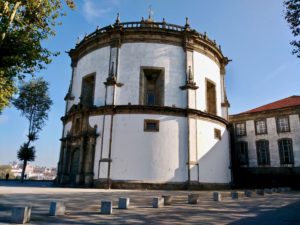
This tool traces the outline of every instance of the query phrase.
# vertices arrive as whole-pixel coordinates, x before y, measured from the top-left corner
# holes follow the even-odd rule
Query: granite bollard
[[[198,204],[199,196],[199,194],[188,194],[188,204]]]
[[[248,190],[245,190],[244,195],[247,197],[251,197],[252,195],[252,191]]]
[[[173,197],[170,195],[164,195],[162,196],[164,200],[164,205],[171,205],[173,200]]]
[[[239,192],[233,191],[231,193],[231,198],[234,199],[234,200],[239,198],[238,193]]]
[[[118,207],[120,209],[127,209],[129,208],[130,200],[130,199],[125,197],[121,197],[119,198]]]
[[[49,212],[50,216],[58,216],[65,215],[65,203],[63,202],[52,202],[51,201],[50,206]]]
[[[216,201],[222,201],[221,194],[222,193],[217,192],[213,192],[213,200]]]
[[[266,188],[265,187],[264,192],[267,194],[272,194],[272,189]]]
[[[11,220],[12,223],[15,223],[22,224],[30,222],[31,212],[31,206],[25,206],[23,207],[12,207]]]
[[[264,195],[264,190],[262,189],[257,189],[256,192],[257,195]]]
[[[101,201],[101,214],[112,214],[112,201]]]
[[[152,203],[152,207],[155,208],[159,208],[163,207],[164,203],[164,199],[161,197],[154,197]]]

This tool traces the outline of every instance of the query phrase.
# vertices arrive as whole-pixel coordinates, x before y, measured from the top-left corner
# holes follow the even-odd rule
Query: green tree
[[[19,89],[19,97],[13,100],[13,104],[29,122],[27,137],[27,142],[22,144],[18,152],[18,159],[23,161],[23,165],[21,179],[23,183],[23,181],[25,172],[28,161],[34,161],[35,157],[35,150],[34,146],[30,146],[31,143],[38,139],[38,132],[41,131],[45,123],[48,118],[48,113],[52,104],[52,101],[49,96],[48,91],[48,83],[41,78],[36,78],[38,79],[33,79],[27,82],[23,82]]]
[[[291,41],[290,43],[294,48],[292,52],[294,54],[299,58],[300,58],[300,0],[287,0],[284,2],[285,8],[286,6],[285,14],[285,18],[288,23],[293,35],[294,35],[295,39],[296,40]]]
[[[53,52],[42,46],[42,41],[47,39],[51,36],[55,36],[55,26],[61,24],[57,20],[59,16],[64,15],[62,9],[62,0],[1,0],[0,3],[0,113],[6,105],[7,106],[12,96],[17,89],[15,83],[17,79],[21,79],[28,75],[45,68],[45,66],[51,62],[52,56],[56,56],[58,52]],[[71,0],[65,0],[69,7],[74,8],[74,2]],[[9,84],[9,88],[3,89],[3,84]]]
[[[14,175],[11,170],[12,169],[10,165],[0,165],[0,177],[1,179],[5,179],[6,177],[7,172],[9,174],[9,178],[12,179],[16,178],[14,176]]]

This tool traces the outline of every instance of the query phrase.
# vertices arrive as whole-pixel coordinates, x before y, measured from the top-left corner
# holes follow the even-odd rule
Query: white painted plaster
[[[230,162],[229,136],[229,134],[225,125],[203,119],[203,120],[197,119],[197,139],[198,153],[199,175],[199,181],[205,183],[230,183],[231,177],[229,168]],[[215,128],[221,130],[221,140],[215,138],[214,133]]]
[[[221,76],[220,73],[220,69],[216,62],[213,61],[213,60],[206,56],[198,52],[194,51],[194,79],[196,83],[197,87],[198,85],[199,87],[197,90],[197,109],[199,110],[206,111],[206,78],[213,82],[216,86],[217,108],[217,114],[218,116],[222,116],[221,105],[221,85],[220,80]]]
[[[182,47],[172,45],[152,43],[130,43],[126,44],[123,44],[120,49],[120,54],[118,72],[118,82],[125,84],[120,88],[116,88],[116,104],[121,105],[126,105],[130,102],[132,104],[139,104],[140,70],[141,66],[157,67],[161,67],[165,69],[165,81],[164,104],[167,106],[186,107],[186,92],[179,89],[180,86],[184,85],[186,81],[185,64],[185,54]]]
[[[105,47],[96,50],[80,58],[77,64],[76,72],[74,72],[72,93],[75,98],[72,104],[79,104],[79,98],[81,94],[81,86],[83,77],[92,73],[96,73],[95,88],[94,105],[99,106],[104,105],[105,95],[105,85],[103,84],[106,80],[109,71],[109,67],[110,47]],[[73,106],[71,103],[69,107]]]
[[[112,153],[112,161],[111,178],[115,180],[135,180],[147,182],[183,182],[187,180],[187,168],[186,164],[187,146],[187,133],[186,118],[182,117],[167,116],[161,115],[137,115],[129,114],[127,115],[116,115],[114,118],[114,127]],[[144,119],[152,119],[159,120],[159,132],[144,132]]]

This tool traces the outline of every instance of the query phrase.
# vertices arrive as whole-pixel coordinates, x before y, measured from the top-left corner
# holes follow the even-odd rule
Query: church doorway
[[[76,182],[76,176],[78,173],[79,169],[79,165],[80,151],[77,147],[72,154],[71,162],[70,175],[70,179],[71,183],[75,184]]]

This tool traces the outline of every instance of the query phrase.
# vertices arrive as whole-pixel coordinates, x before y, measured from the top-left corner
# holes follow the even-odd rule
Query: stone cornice
[[[263,119],[273,117],[283,116],[287,115],[298,114],[300,117],[300,106],[289,107],[271,110],[267,110],[258,112],[250,113],[243,113],[229,116],[229,121],[233,123],[235,122],[251,120]]]
[[[65,116],[61,118],[64,123],[66,123],[71,120],[72,116],[75,114],[79,114],[83,112],[89,114],[89,116],[103,115],[122,114],[148,114],[165,115],[185,117],[190,116],[188,117],[203,118],[220,123],[227,126],[229,124],[228,121],[221,117],[211,114],[199,110],[193,109],[188,109],[172,107],[162,106],[157,106],[135,105],[121,105],[115,106],[109,105],[105,106],[93,107],[84,107],[80,105],[73,105],[69,112]]]
[[[76,45],[75,49],[70,49],[69,54],[72,60],[72,65],[77,65],[78,60],[85,55],[97,49],[107,46],[120,46],[125,43],[143,42],[147,43],[162,43],[184,47],[185,50],[193,50],[205,54],[217,63],[221,68],[228,64],[230,60],[226,57],[223,56],[220,46],[217,46],[216,42],[211,40],[204,34],[199,33],[193,29],[186,29],[186,27],[173,24],[169,24],[164,22],[160,23],[154,22],[148,23],[142,22],[134,22],[120,23],[108,26],[98,29],[92,33],[84,37],[82,41]]]

